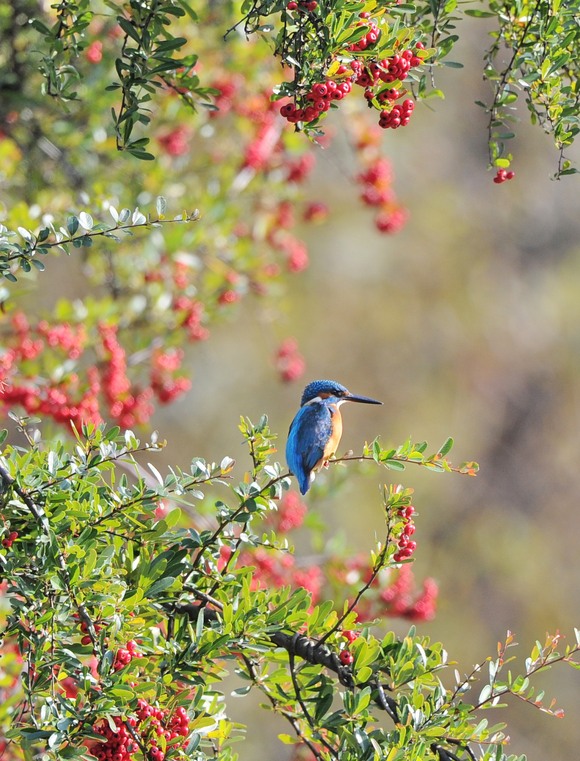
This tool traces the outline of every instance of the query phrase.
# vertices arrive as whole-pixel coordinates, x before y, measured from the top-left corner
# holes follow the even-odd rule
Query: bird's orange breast
[[[315,468],[319,468],[336,453],[342,434],[342,418],[339,409],[335,404],[329,405],[329,410],[331,414],[331,421],[332,427],[331,434],[324,448],[323,456],[316,465]]]

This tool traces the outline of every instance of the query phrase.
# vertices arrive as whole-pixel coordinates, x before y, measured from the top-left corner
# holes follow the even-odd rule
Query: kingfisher
[[[308,384],[304,390],[301,401],[301,406],[290,426],[286,448],[286,458],[290,470],[297,478],[301,494],[307,493],[314,476],[314,471],[324,465],[336,453],[342,434],[342,420],[339,408],[345,402],[356,402],[368,404],[383,404],[379,401],[368,397],[353,394],[339,382],[328,380],[317,380]]]

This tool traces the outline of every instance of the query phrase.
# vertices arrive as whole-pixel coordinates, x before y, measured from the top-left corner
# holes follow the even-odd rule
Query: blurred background
[[[578,457],[580,422],[580,195],[575,177],[551,182],[558,158],[549,138],[527,124],[525,112],[513,145],[515,180],[497,186],[487,170],[486,116],[472,101],[489,96],[481,75],[481,60],[487,40],[484,24],[473,22],[454,55],[465,67],[440,75],[446,100],[418,106],[409,128],[384,135],[384,151],[394,167],[396,192],[411,214],[405,229],[394,237],[375,233],[369,211],[352,200],[352,153],[338,136],[329,150],[319,150],[313,190],[333,211],[326,223],[300,231],[311,252],[311,267],[290,281],[278,300],[245,302],[232,321],[214,329],[211,341],[195,346],[188,356],[194,384],[187,397],[155,415],[154,426],[170,439],[165,461],[187,465],[191,454],[217,460],[227,453],[246,466],[237,423],[240,413],[256,420],[265,412],[278,435],[282,460],[286,432],[307,381],[318,378],[338,379],[352,391],[384,400],[383,408],[347,407],[341,451],[360,451],[363,443],[380,434],[383,444],[396,446],[409,437],[430,442],[432,452],[451,434],[455,440],[451,461],[477,460],[482,468],[477,478],[429,473],[410,467],[402,474],[376,469],[353,473],[339,492],[311,489],[306,502],[323,516],[329,534],[346,536],[355,551],[367,552],[382,532],[380,484],[401,482],[415,488],[418,544],[414,569],[417,580],[433,575],[440,585],[438,614],[434,622],[418,624],[421,631],[444,643],[462,675],[495,650],[508,629],[516,633],[519,658],[528,655],[535,640],[558,630],[572,643],[574,626],[580,626],[580,481]],[[577,758],[580,745],[580,681],[572,669],[561,665],[542,677],[548,703],[555,694],[567,717],[559,721],[523,704],[512,704],[507,714],[488,715],[490,721],[509,720],[512,753],[526,753],[530,761]],[[280,385],[271,359],[281,339],[295,336],[308,365],[304,379]],[[249,731],[248,741],[237,748],[242,760],[287,757],[274,736],[285,728],[280,718],[267,727],[262,715],[260,737]],[[233,703],[234,714],[251,724],[251,697]],[[318,482],[336,478],[333,467],[318,477]],[[340,134],[340,122],[333,113],[328,122]],[[392,621],[396,631],[406,632],[407,622]]]
[[[383,146],[395,172],[394,189],[411,216],[402,231],[389,237],[375,231],[370,210],[356,201],[354,152],[340,134],[345,112],[331,114],[325,125],[337,135],[330,148],[320,149],[309,192],[332,209],[325,223],[298,231],[310,249],[311,267],[285,282],[284,289],[268,299],[247,298],[213,329],[211,340],[188,347],[186,369],[193,376],[190,393],[155,413],[152,423],[169,445],[154,461],[159,470],[170,464],[187,468],[193,456],[219,461],[225,454],[236,458],[238,475],[249,465],[237,426],[241,414],[256,421],[264,412],[279,435],[279,456],[282,461],[286,433],[306,382],[320,377],[338,380],[352,391],[382,400],[384,407],[347,406],[341,451],[358,451],[378,434],[385,446],[398,446],[410,436],[436,450],[449,435],[455,438],[451,461],[477,460],[482,468],[477,478],[436,474],[409,467],[404,473],[354,466],[341,490],[324,488],[344,478],[336,466],[321,474],[305,501],[322,516],[329,539],[346,538],[354,554],[368,552],[384,532],[380,492],[383,483],[402,483],[415,489],[417,540],[414,569],[417,580],[434,576],[440,588],[437,618],[418,629],[443,642],[461,675],[492,654],[511,629],[521,645],[515,652],[523,660],[537,640],[558,629],[571,643],[574,626],[580,626],[580,488],[578,435],[580,423],[580,195],[575,177],[551,182],[558,158],[551,139],[527,124],[525,109],[513,144],[515,179],[496,186],[487,167],[486,116],[473,102],[490,96],[481,75],[483,52],[489,40],[485,22],[466,19],[454,57],[465,68],[441,71],[438,82],[447,99],[419,104],[408,128],[384,131]],[[541,677],[548,705],[553,694],[568,716],[559,721],[521,703],[488,719],[509,721],[512,753],[526,753],[530,761],[577,758],[580,745],[580,677],[570,668],[559,666]],[[243,700],[230,699],[232,717],[249,724],[248,740],[237,747],[241,760],[290,758],[290,752],[275,739],[286,728],[281,719],[258,714],[252,692]],[[281,340],[294,336],[306,360],[306,374],[294,383],[280,384],[273,358]],[[56,285],[72,299],[82,285],[72,274],[73,262],[62,257],[44,277],[45,291],[30,296],[30,303],[50,305]],[[177,197],[201,205],[194,179],[189,187],[180,186]],[[396,632],[406,633],[409,622],[392,620]],[[311,551],[297,544],[298,555]],[[151,192],[165,192],[162,182]]]

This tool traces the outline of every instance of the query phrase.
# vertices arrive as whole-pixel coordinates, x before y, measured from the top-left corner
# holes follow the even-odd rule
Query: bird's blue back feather
[[[301,407],[290,426],[286,448],[286,457],[290,470],[298,480],[300,491],[304,495],[310,487],[310,475],[315,466],[323,456],[325,446],[332,432],[332,424],[330,411],[324,402],[317,402]]]

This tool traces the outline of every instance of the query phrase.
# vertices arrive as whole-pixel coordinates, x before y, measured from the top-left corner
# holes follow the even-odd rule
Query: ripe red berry
[[[359,633],[353,630],[342,630],[342,635],[347,641],[351,643],[359,637]]]
[[[354,659],[353,655],[347,650],[342,650],[339,656],[340,660],[343,665],[349,665],[353,663]]]
[[[328,88],[326,84],[321,82],[313,84],[312,90],[312,94],[315,99],[323,99],[327,97],[328,93]]]
[[[303,118],[306,123],[308,123],[312,121],[318,117],[319,113],[318,109],[313,106],[308,106],[310,107],[305,108]]]
[[[290,2],[288,2],[286,8],[288,9],[286,10],[292,11],[296,10],[298,7],[298,3],[293,0],[290,0]]]

